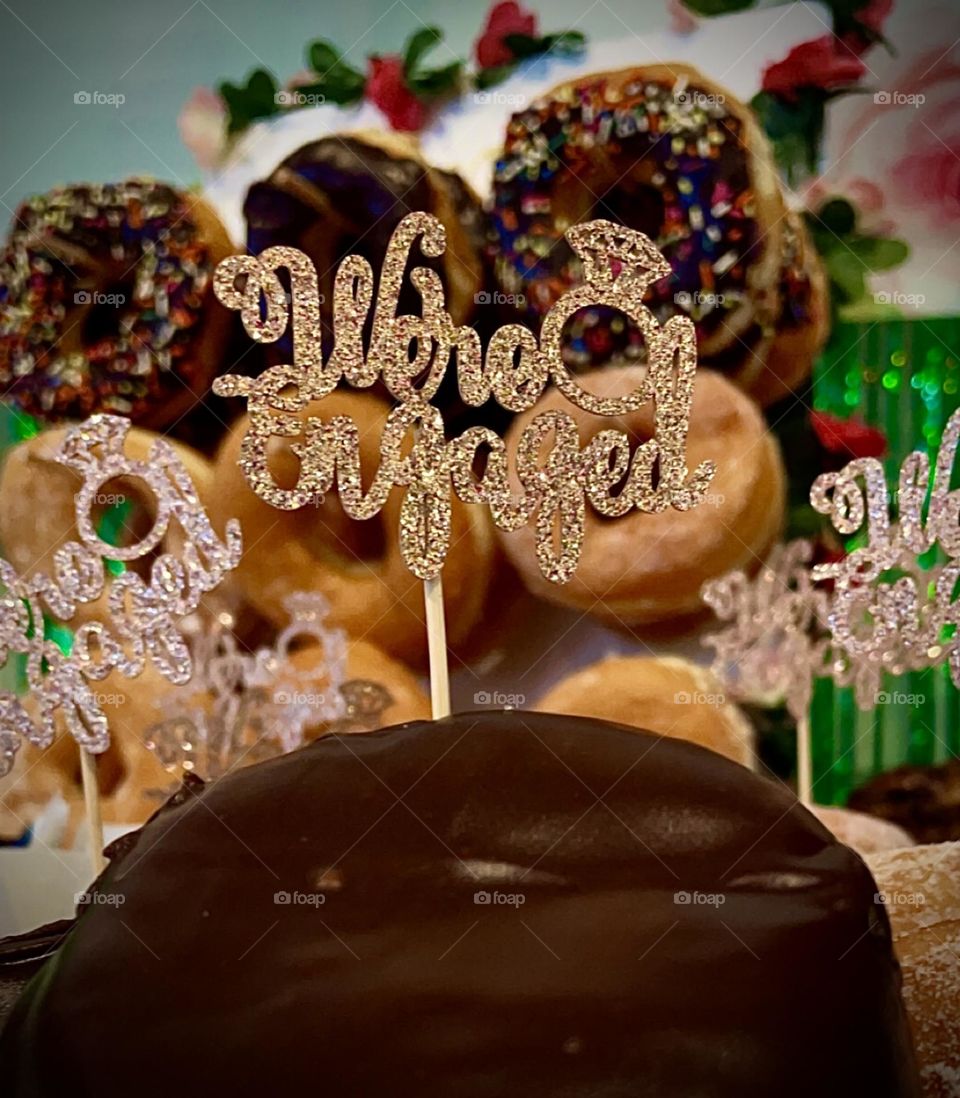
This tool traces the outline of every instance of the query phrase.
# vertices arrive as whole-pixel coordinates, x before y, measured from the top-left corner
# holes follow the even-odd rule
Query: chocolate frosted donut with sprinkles
[[[216,264],[233,250],[223,227],[205,202],[165,184],[141,178],[117,183],[72,185],[27,199],[18,210],[0,258],[0,381],[7,395],[21,410],[49,421],[76,419],[99,412],[125,415],[142,424],[160,428],[174,422],[210,387],[228,338],[230,318],[212,295],[212,275]]]
[[[523,303],[526,322],[536,324],[564,291],[581,280],[580,262],[562,236],[570,225],[601,216],[647,233],[670,262],[673,273],[652,286],[648,303],[662,320],[682,310],[696,323],[699,359],[767,402],[777,398],[805,377],[826,333],[825,289],[802,223],[789,216],[768,143],[749,109],[691,67],[673,64],[596,74],[562,85],[512,117],[494,176],[491,251],[499,288]],[[606,307],[584,310],[568,326],[564,353],[571,370],[643,359],[643,337],[622,315]],[[792,337],[778,346],[780,324],[789,325]]]

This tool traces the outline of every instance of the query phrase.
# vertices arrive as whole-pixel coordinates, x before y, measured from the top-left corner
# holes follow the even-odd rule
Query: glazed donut
[[[378,727],[387,727],[413,720],[429,719],[431,712],[430,700],[415,674],[403,663],[365,640],[350,640],[347,647],[345,677],[347,682],[362,680],[383,687],[389,700],[379,717]],[[308,646],[290,654],[289,661],[296,672],[322,689],[328,679],[323,671],[311,677],[311,669],[317,666],[318,653]],[[305,728],[305,738],[311,741],[331,731],[331,724],[322,722],[311,722]]]
[[[74,185],[28,199],[15,214],[15,223],[0,260],[0,383],[23,411],[50,421],[82,418],[97,411],[125,415],[144,426],[160,428],[173,422],[205,393],[217,371],[230,330],[230,314],[215,301],[212,290],[214,267],[234,249],[215,214],[203,201],[163,183],[131,178],[123,183]]]
[[[611,623],[628,626],[669,620],[701,610],[700,588],[705,581],[737,568],[753,568],[779,537],[784,518],[786,482],[780,450],[753,401],[720,375],[701,368],[695,378],[686,453],[688,468],[693,469],[703,460],[716,460],[717,471],[704,502],[685,513],[669,509],[657,514],[635,512],[611,522],[587,510],[581,561],[570,583],[553,585],[542,576],[536,559],[536,524],[500,536],[504,550],[531,592],[551,602],[591,613]],[[557,389],[549,389],[531,409],[515,418],[506,435],[507,453],[515,453],[522,431],[540,412],[562,409],[575,418],[583,444],[604,428],[627,432],[634,446],[654,436],[654,410],[649,404],[626,416],[599,417],[566,402]],[[642,383],[645,367],[607,367],[582,375],[581,384],[591,392],[618,396],[634,390]]]
[[[0,544],[7,559],[22,575],[53,571],[55,551],[65,542],[78,539],[74,497],[81,484],[80,475],[55,460],[68,428],[55,428],[21,442],[7,453],[0,475]],[[114,502],[124,507],[116,533],[116,544],[133,544],[151,529],[157,513],[157,502],[148,486],[135,477],[118,477],[104,485],[104,518]],[[182,443],[168,439],[192,480],[202,502],[207,505],[212,495],[213,466],[201,455]],[[158,434],[132,427],[126,438],[125,453],[135,461],[147,460]],[[178,523],[172,522],[157,551],[181,554],[183,535]],[[79,604],[75,620],[82,620],[100,611],[103,597],[95,603]],[[129,563],[130,568],[146,571],[150,565],[149,559]]]
[[[248,251],[255,256],[273,245],[296,246],[313,260],[319,276],[325,341],[332,340],[331,321],[334,277],[339,261],[348,254],[362,254],[376,270],[382,261],[391,235],[399,222],[411,209],[432,212],[446,228],[446,249],[440,260],[418,259],[417,263],[437,270],[445,285],[448,309],[456,324],[465,323],[474,310],[476,295],[483,287],[484,225],[479,201],[457,175],[432,170],[422,159],[412,138],[401,134],[370,131],[326,137],[304,146],[285,159],[266,179],[251,186],[244,205]],[[267,354],[270,361],[291,362],[291,344],[286,336]],[[405,285],[400,297],[400,311],[412,313],[419,302],[415,290]]]
[[[863,856],[913,846],[915,842],[908,833],[899,826],[866,814],[839,807],[814,805],[809,809],[837,838]]]
[[[360,682],[372,683],[383,690],[382,698],[386,703],[376,722],[377,728],[430,717],[430,701],[413,672],[404,664],[367,641],[350,639],[346,644],[343,670],[344,684]],[[314,643],[288,652],[286,666],[278,670],[270,690],[280,702],[294,700],[297,694],[324,698],[331,686],[326,652]],[[139,692],[132,728],[141,743],[149,744],[153,727],[168,720],[181,691],[188,690],[187,704],[209,714],[214,706],[214,696],[206,691],[189,693],[190,688],[179,687],[152,673],[146,689]],[[304,730],[304,740],[309,742],[333,730],[333,724],[319,714],[315,720],[308,720]],[[372,729],[361,714],[355,722],[349,717],[336,723],[336,731],[348,732]],[[237,765],[249,765],[262,759],[255,751],[250,751],[237,761]],[[174,780],[180,775],[171,771]]]
[[[817,338],[809,337],[806,358],[799,362],[782,353],[769,357],[784,307],[783,284],[795,267],[801,226],[788,230],[785,203],[769,145],[750,109],[690,66],[672,64],[594,74],[563,84],[512,117],[494,174],[491,259],[500,289],[523,300],[529,321],[538,322],[563,292],[582,279],[580,262],[563,237],[569,226],[600,216],[648,234],[670,262],[674,272],[651,288],[649,304],[662,320],[682,309],[695,321],[700,358],[747,389],[778,390],[768,373],[784,370],[784,383],[793,383],[810,369]],[[642,351],[642,335],[613,309],[586,309],[569,325],[564,355],[571,369],[587,369],[612,362],[636,362]]]
[[[957,1011],[960,1000],[960,843],[953,842],[919,846],[870,856],[867,861],[884,898],[891,920],[895,951],[903,972],[903,994],[910,1020],[919,1066],[924,1098],[956,1098],[960,1076],[960,1027],[957,1023]]]
[[[230,515],[239,519],[244,537],[244,554],[233,576],[243,595],[259,612],[279,626],[286,622],[285,597],[299,590],[323,593],[330,605],[329,625],[342,628],[351,636],[367,640],[408,663],[420,664],[427,654],[422,584],[407,570],[398,544],[401,492],[393,490],[378,518],[359,523],[346,517],[334,492],[320,506],[292,511],[277,510],[261,500],[248,485],[238,464],[241,443],[250,423],[246,415],[235,423],[217,455],[215,470],[217,492],[209,508],[216,527]],[[496,546],[487,509],[465,505],[453,496],[451,546],[444,569],[444,594],[449,644],[455,648],[463,644],[482,616],[493,571]],[[370,392],[336,390],[319,402],[308,405],[299,415],[327,421],[338,414],[351,417],[359,426],[361,468],[369,479],[380,463],[379,445],[390,406]],[[300,467],[292,448],[297,439],[272,438],[268,458],[273,476],[282,487],[293,487]]]
[[[756,768],[753,726],[736,705],[726,699],[722,686],[709,670],[678,657],[609,657],[575,672],[554,686],[533,707],[539,711],[602,719],[698,744],[750,768]]]

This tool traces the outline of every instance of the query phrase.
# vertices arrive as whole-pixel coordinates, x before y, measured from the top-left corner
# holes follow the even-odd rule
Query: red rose
[[[854,418],[842,419],[829,413],[815,411],[810,414],[811,425],[820,443],[828,453],[841,456],[845,462],[857,458],[880,458],[885,456],[887,451],[887,441],[885,435],[879,430],[869,426]]]
[[[803,43],[794,48],[783,61],[772,64],[764,70],[762,86],[764,91],[794,99],[799,88],[810,87],[828,90],[854,83],[863,77],[867,67],[832,35],[825,36]]]
[[[509,35],[522,35],[528,37],[537,37],[537,17],[535,13],[525,11],[513,0],[504,0],[504,2],[494,4],[489,13],[484,31],[475,43],[475,55],[478,65],[482,70],[507,64],[514,60],[514,55],[504,40]]]
[[[426,109],[424,105],[406,85],[402,58],[397,55],[370,57],[365,92],[366,98],[386,115],[393,129],[401,131],[419,131],[424,124]]]

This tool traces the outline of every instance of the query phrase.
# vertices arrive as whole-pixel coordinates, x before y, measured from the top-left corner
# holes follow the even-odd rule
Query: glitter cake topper
[[[726,628],[705,637],[703,643],[715,651],[712,670],[738,697],[755,700],[770,696],[783,697],[792,716],[798,720],[806,713],[811,700],[813,681],[829,665],[829,639],[826,632],[829,609],[826,591],[814,588],[810,571],[812,547],[808,540],[798,539],[776,547],[754,578],[739,570],[703,585],[702,598],[720,620],[731,623]]]
[[[922,451],[910,452],[901,464],[897,500],[899,517],[893,521],[882,462],[873,458],[859,458],[838,472],[820,475],[811,489],[811,503],[818,512],[828,515],[837,532],[849,537],[865,529],[867,544],[853,549],[839,561],[813,567],[813,580],[834,582],[830,626],[841,672],[844,663],[861,709],[873,706],[885,671],[895,675],[948,662],[954,684],[960,688],[960,641],[955,630],[960,622],[960,598],[954,598],[960,571],[960,489],[950,489],[960,429],[960,412],[955,410],[943,433],[931,486],[929,457]],[[925,569],[919,558],[936,547],[944,562]]]
[[[187,689],[170,693],[163,701],[164,719],[146,729],[146,743],[169,772],[191,772],[210,780],[219,777],[235,765],[251,763],[295,750],[305,742],[305,732],[311,725],[328,724],[332,731],[356,731],[378,727],[393,698],[383,686],[372,681],[346,679],[347,634],[326,624],[329,607],[322,595],[296,591],[283,600],[290,620],[271,646],[241,653],[229,628],[221,621],[197,635],[193,651],[195,672]],[[320,652],[310,667],[298,667],[289,660],[295,642],[301,646],[306,639]]]
[[[241,534],[236,520],[228,522],[223,542],[217,537],[201,505],[191,481],[172,447],[162,439],[155,440],[147,461],[132,461],[123,450],[130,423],[121,416],[97,415],[68,432],[57,459],[80,474],[83,483],[75,498],[76,521],[81,540],[67,543],[56,549],[52,573],[20,578],[9,563],[0,559],[0,665],[17,652],[26,657],[26,681],[40,714],[37,724],[14,694],[0,693],[0,774],[9,770],[22,737],[42,748],[52,743],[60,721],[81,747],[95,754],[109,746],[108,722],[89,683],[103,679],[115,669],[130,679],[140,674],[149,660],[170,681],[181,684],[190,678],[192,661],[178,625],[240,560]],[[93,525],[92,506],[103,485],[118,477],[142,479],[155,495],[157,509],[153,526],[133,545],[121,547],[102,542]],[[155,551],[174,520],[185,535],[181,558],[165,552],[151,562],[148,582],[130,570],[113,579],[107,599],[108,620],[85,622],[77,627],[69,655],[45,635],[44,614],[65,623],[71,619],[80,605],[95,602],[106,590],[107,560],[135,561]]]
[[[647,288],[671,269],[645,235],[607,221],[595,221],[569,229],[568,240],[583,262],[585,282],[562,295],[543,319],[539,340],[520,323],[498,328],[484,353],[474,328],[455,325],[447,310],[440,276],[429,268],[413,267],[409,279],[422,300],[422,315],[397,315],[399,292],[415,241],[425,257],[439,257],[445,249],[445,229],[433,215],[412,212],[399,223],[389,244],[375,293],[373,271],[363,256],[349,255],[338,266],[333,295],[334,346],[324,362],[321,348],[318,279],[312,260],[295,248],[271,246],[259,256],[230,256],[216,269],[215,290],[223,304],[240,312],[248,334],[257,342],[274,343],[291,326],[294,363],[271,367],[255,379],[225,374],[213,384],[218,395],[246,397],[251,423],[241,446],[240,465],[254,493],[276,508],[294,510],[320,501],[335,485],[345,514],[360,521],[379,513],[394,487],[406,490],[400,513],[400,550],[409,569],[423,581],[439,577],[450,544],[451,488],[464,503],[486,505],[496,525],[508,532],[536,521],[538,563],[551,582],[568,582],[578,565],[584,533],[586,500],[601,516],[618,517],[631,511],[687,510],[700,503],[715,471],[712,461],[687,471],[685,450],[696,363],[695,329],[688,317],[675,315],[663,326],[642,302]],[[601,416],[624,415],[652,401],[655,405],[655,433],[632,452],[626,432],[602,430],[582,448],[574,418],[562,410],[541,413],[526,427],[517,449],[515,480],[511,477],[504,440],[488,428],[475,427],[447,442],[441,413],[431,403],[452,360],[463,402],[477,408],[492,399],[511,412],[531,409],[550,381],[574,406]],[[564,364],[560,345],[564,325],[581,309],[600,304],[617,309],[638,326],[647,350],[647,374],[641,387],[624,397],[604,397],[585,391]],[[366,492],[361,484],[358,427],[349,417],[298,417],[342,381],[366,389],[379,380],[399,403],[391,410],[381,438],[381,464]],[[295,487],[278,487],[266,464],[271,437],[296,438],[291,448],[301,463]],[[545,460],[540,451],[551,435],[554,442]],[[289,272],[289,296],[278,272]],[[481,475],[475,471],[477,455],[485,456]]]
[[[929,457],[922,451],[910,452],[901,464],[894,520],[882,462],[873,458],[857,458],[838,471],[819,475],[810,491],[811,504],[845,537],[863,533],[867,543],[852,549],[839,560],[810,566],[811,548],[802,540],[779,547],[755,579],[737,571],[704,586],[703,597],[721,619],[735,623],[705,640],[717,653],[714,670],[743,696],[757,696],[774,689],[786,696],[790,712],[799,719],[806,713],[814,678],[831,676],[838,686],[852,686],[858,707],[867,711],[877,704],[884,672],[896,675],[948,663],[954,684],[960,689],[960,594],[960,489],[950,489],[960,432],[960,412],[954,411],[942,436],[932,483]],[[926,567],[921,558],[936,549],[939,562]]]

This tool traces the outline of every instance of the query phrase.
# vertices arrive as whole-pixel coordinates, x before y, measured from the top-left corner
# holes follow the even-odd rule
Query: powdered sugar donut
[[[956,1098],[960,1091],[960,1026],[957,1013],[960,1006],[960,842],[927,845],[873,855],[867,859],[891,918],[895,951],[903,969],[904,993],[920,1067],[924,1098]]]

